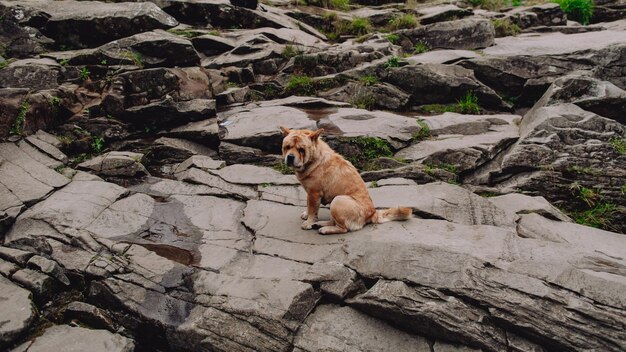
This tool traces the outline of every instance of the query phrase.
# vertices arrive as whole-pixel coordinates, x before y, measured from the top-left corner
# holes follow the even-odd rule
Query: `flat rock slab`
[[[434,51],[429,51],[425,53],[407,57],[406,60],[412,64],[416,63],[421,64],[433,63],[438,64],[448,64],[456,62],[465,59],[479,58],[481,56],[474,51],[468,50],[436,50]]]
[[[50,59],[25,59],[12,62],[6,67],[0,70],[0,87],[19,88],[26,88],[34,90],[53,89],[57,88],[59,85],[61,65]]]
[[[10,7],[22,6],[36,11],[40,11],[49,16],[40,29],[46,35],[54,39],[57,43],[77,47],[85,46],[94,47],[116,39],[155,29],[166,29],[178,25],[177,21],[154,4],[149,2],[135,3],[107,3],[95,1],[73,1],[69,0],[58,2],[38,1],[4,1],[3,5]]]
[[[116,151],[112,151],[98,156],[82,163],[76,167],[93,171],[98,175],[130,177],[146,175],[148,173],[144,166],[140,163],[144,155],[140,153]]]
[[[517,193],[509,194],[488,198],[488,200],[500,208],[506,211],[518,214],[536,213],[548,218],[555,220],[570,222],[572,221],[571,219],[557,208],[550,204],[544,197],[538,196],[533,197]]]
[[[95,330],[79,327],[73,327],[66,325],[61,325],[48,328],[43,335],[36,338],[32,344],[28,347],[27,351],[32,352],[62,351],[75,352],[83,351],[104,352],[130,352],[134,350],[135,346],[133,341],[118,334],[112,333],[106,330]]]
[[[401,40],[401,45],[411,53],[414,45],[421,43],[432,49],[477,49],[489,47],[494,43],[495,33],[493,26],[489,20],[483,19],[473,18],[471,19],[464,19],[435,23],[412,29],[402,30],[396,33],[409,40]]]
[[[233,184],[256,185],[264,184],[287,185],[298,185],[299,183],[294,175],[284,175],[274,169],[252,165],[233,165],[215,170],[210,170],[209,172],[218,176],[225,180],[225,181]]]
[[[426,125],[432,126],[434,138],[423,140],[399,151],[394,156],[410,161],[417,161],[435,167],[440,167],[444,165],[453,165],[456,172],[460,172],[473,169],[490,160],[499,152],[516,141],[519,137],[519,127],[514,123],[519,120],[519,116],[509,115],[491,115],[479,117],[467,116],[451,113],[447,113],[443,115],[424,118]]]
[[[424,185],[414,186],[384,186],[370,189],[369,191],[376,207],[383,208],[402,206],[412,207],[418,215],[443,219],[461,224],[472,225],[490,225],[504,227],[514,227],[516,218],[515,213],[510,213],[493,205],[489,200],[479,196],[462,187],[442,182],[437,182]]]
[[[36,312],[35,307],[31,299],[31,293],[27,290],[13,283],[4,277],[0,275],[0,310],[2,313],[2,318],[0,318],[0,347],[4,347],[17,339],[23,333],[27,330],[34,321],[36,317]]]
[[[622,44],[626,43],[626,39],[623,31],[611,30],[592,32],[565,35],[561,33],[526,34],[501,38],[497,38],[494,46],[484,49],[483,52],[488,55],[499,56],[512,56],[523,55],[527,56],[550,55],[562,55],[584,50],[596,50],[604,48],[614,44]]]
[[[330,351],[367,351],[371,352],[382,351],[431,352],[428,341],[424,338],[408,334],[349,307],[342,307],[331,305],[322,305],[306,320],[294,342],[294,351],[302,352],[319,350]]]
[[[309,118],[307,114],[303,111],[292,107],[280,106],[274,106],[272,107],[261,107],[248,109],[244,109],[229,116],[224,120],[220,121],[220,135],[222,140],[228,142],[239,145],[256,148],[268,151],[280,152],[282,141],[282,134],[278,128],[279,125],[293,129],[316,129],[316,122]]]
[[[369,111],[362,109],[341,108],[335,113],[331,114],[319,122],[319,127],[323,128],[326,127],[337,134],[346,137],[360,137],[364,136],[381,138],[389,142],[392,147],[398,149],[407,145],[412,140],[413,136],[419,132],[421,128],[417,123],[417,119],[382,111]]]

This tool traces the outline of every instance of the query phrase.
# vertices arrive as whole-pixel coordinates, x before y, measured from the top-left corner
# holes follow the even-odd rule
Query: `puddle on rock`
[[[317,122],[317,128],[324,128],[325,132],[323,133],[326,135],[335,136],[339,136],[343,135],[343,131],[337,126],[328,119],[328,116],[337,112],[338,112],[338,108],[298,108],[307,114],[309,119]]]
[[[193,251],[169,245],[165,244],[145,243],[133,243],[143,247],[151,251],[160,256],[179,263],[187,266],[192,265],[197,265],[200,261],[199,254],[194,254]]]

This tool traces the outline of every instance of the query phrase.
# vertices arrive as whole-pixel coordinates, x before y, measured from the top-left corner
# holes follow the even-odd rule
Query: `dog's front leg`
[[[310,192],[307,195],[307,215],[306,220],[302,223],[301,228],[307,230],[312,228],[313,224],[317,221],[317,217],[320,204],[321,197],[320,193]]]

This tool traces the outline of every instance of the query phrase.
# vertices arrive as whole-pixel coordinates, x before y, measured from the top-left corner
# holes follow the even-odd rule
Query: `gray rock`
[[[514,227],[517,216],[513,213],[507,212],[497,207],[486,199],[481,197],[462,187],[442,182],[437,182],[424,185],[414,186],[382,186],[368,190],[377,208],[386,208],[398,206],[407,206],[412,208],[415,214],[428,218],[443,219],[461,224],[474,225],[490,225],[502,227]]]
[[[232,87],[216,95],[216,101],[219,106],[224,106],[234,104],[243,103],[250,99],[250,88],[246,86],[247,87]]]
[[[113,151],[95,157],[76,166],[85,170],[90,170],[94,172],[98,175],[105,176],[139,177],[149,174],[145,168],[141,163],[144,154],[129,152]]]
[[[0,259],[0,274],[6,277],[9,277],[14,273],[20,269],[20,267],[10,262]]]
[[[48,328],[41,336],[36,338],[32,344],[28,347],[28,351],[37,352],[42,352],[56,350],[61,350],[75,352],[87,350],[98,352],[130,352],[134,350],[135,346],[134,342],[128,338],[105,330],[93,330],[81,327],[73,327],[66,325],[59,325]]]
[[[368,86],[359,83],[351,82],[344,86],[324,92],[317,93],[319,96],[336,101],[342,101],[370,109],[377,109],[400,110],[407,105],[409,99],[409,95],[401,90],[391,85],[385,83]]]
[[[0,246],[0,257],[11,262],[19,264],[21,266],[25,266],[28,261],[34,254],[30,252],[8,247]]]
[[[479,58],[480,56],[477,52],[468,50],[434,50],[412,56],[407,57],[406,59],[409,63],[414,64],[427,64],[431,63],[438,64],[451,64],[464,59],[468,59]]]
[[[121,118],[133,124],[140,125],[142,124],[147,125],[165,126],[170,125],[181,125],[191,121],[198,121],[207,119],[215,116],[216,112],[215,107],[215,100],[209,99],[196,99],[185,101],[174,101],[171,97],[167,97],[160,101],[143,105],[131,107],[125,110]]]
[[[55,279],[43,273],[30,269],[20,269],[12,275],[11,279],[30,290],[40,302],[44,302],[52,297],[52,295],[59,289]]]
[[[77,320],[92,327],[97,328],[106,329],[112,331],[114,330],[116,325],[106,312],[95,306],[82,302],[74,301],[67,305],[63,313],[65,320]]]
[[[299,182],[294,175],[284,175],[277,171],[270,168],[251,165],[231,165],[229,166],[215,170],[208,170],[208,172],[218,176],[227,182],[232,184],[253,185],[268,183],[279,185],[298,185]]]
[[[207,156],[195,155],[190,157],[178,165],[175,170],[175,173],[180,173],[185,171],[193,167],[206,171],[211,170],[220,169],[225,166],[225,162],[220,160],[215,160]]]
[[[13,2],[3,1],[3,5],[26,14],[37,14],[48,20],[42,21],[35,16],[23,18],[23,21],[37,27],[46,35],[55,40],[58,45],[67,45],[75,47],[94,47],[116,39],[159,28],[164,29],[176,26],[178,22],[172,17],[165,13],[152,3],[106,3],[94,1],[67,1],[59,4],[40,1],[19,1]]]
[[[305,112],[292,107],[280,106],[270,106],[268,107],[255,107],[243,109],[229,116],[224,120],[220,121],[220,139],[226,142],[249,147],[258,148],[262,150],[276,153],[280,153],[282,140],[282,134],[277,126],[283,126],[294,129],[315,129],[316,125],[315,121],[311,120]]]
[[[319,127],[326,128],[330,131],[338,130],[340,135],[344,137],[358,137],[365,136],[381,138],[385,140],[395,149],[401,148],[409,144],[421,128],[417,123],[416,119],[387,112],[381,111],[369,111],[361,109],[353,109],[343,108],[331,114],[319,122]]]
[[[55,278],[56,279],[67,286],[70,286],[70,281],[66,275],[64,269],[60,266],[54,261],[37,255],[30,258],[27,264],[28,266],[33,268]]]
[[[236,43],[229,39],[214,35],[208,34],[198,36],[191,39],[192,42],[196,50],[208,56],[218,55],[226,52],[231,50],[235,48]]]
[[[36,135],[32,135],[25,138],[28,143],[39,150],[39,152],[48,156],[63,164],[69,161],[68,157],[62,152],[58,148],[60,147],[60,143],[57,138],[51,135],[48,135],[45,140],[41,139],[40,137],[44,131],[39,130]],[[34,154],[29,154],[32,156]],[[50,137],[52,140],[51,142]]]
[[[150,153],[147,158],[152,163],[173,164],[180,163],[194,155],[198,155],[214,157],[218,154],[215,151],[197,143],[182,139],[165,137],[161,137],[154,141],[153,145],[150,148]]]
[[[456,103],[467,92],[471,91],[477,96],[481,106],[507,109],[507,105],[494,91],[477,80],[472,71],[456,65],[426,64],[422,65],[409,65],[398,68],[392,69],[382,80],[392,84],[411,94],[410,101],[411,105]]]
[[[547,3],[533,6],[524,6],[516,7],[507,13],[505,18],[509,18],[512,22],[516,24],[522,29],[531,27],[542,26],[550,26],[567,25],[567,17],[566,15],[558,4]]]
[[[552,205],[544,198],[539,196],[533,197],[517,193],[509,194],[488,198],[488,200],[500,208],[511,213],[521,214],[536,213],[550,219],[568,222],[572,221],[568,216],[564,214],[557,208]]]
[[[422,8],[417,9],[418,14],[420,15],[419,20],[420,24],[426,25],[431,24],[437,22],[449,21],[463,18],[469,16],[473,14],[472,10],[460,8],[458,6],[450,4],[441,5],[433,6]]]
[[[2,317],[0,327],[0,347],[6,347],[16,341],[30,326],[36,318],[36,310],[32,301],[30,292],[14,284],[3,276],[0,276],[0,311],[2,311]]]
[[[372,318],[349,307],[341,307],[330,305],[322,305],[306,320],[294,342],[294,351],[302,352],[321,349],[327,351],[383,351],[387,350],[429,352],[430,348],[427,340],[396,329]]]
[[[226,160],[230,164],[247,164],[251,163],[259,165],[273,166],[280,162],[283,159],[281,155],[269,154],[268,153],[256,148],[247,147],[225,142],[221,142],[219,148],[220,156]]]
[[[587,111],[593,112],[601,116],[613,119],[622,124],[626,124],[626,116],[620,112],[626,111],[626,92],[609,82],[603,81],[589,77],[574,75],[570,75],[556,79],[541,99],[535,106],[537,108],[543,106],[554,105],[562,103],[573,103]]]
[[[423,140],[399,151],[394,156],[410,161],[417,161],[435,168],[452,167],[453,172],[457,173],[475,169],[486,163],[517,140],[519,136],[519,129],[515,122],[519,120],[519,116],[509,115],[490,115],[483,117],[478,117],[470,115],[461,115],[453,113],[446,113],[442,115],[424,119],[426,124],[431,126],[434,138]]]
[[[257,192],[250,187],[241,185],[234,185],[227,182],[220,177],[196,168],[190,168],[190,169],[176,175],[179,180],[197,184],[207,185],[207,186],[221,190],[225,193],[234,195],[244,199],[254,199],[258,198]]]
[[[495,31],[490,21],[483,19],[462,19],[460,20],[441,22],[427,25],[413,29],[402,30],[397,32],[401,37],[400,43],[407,52],[411,52],[415,44],[422,43],[432,49],[476,49],[487,48],[494,44]]]
[[[0,87],[21,88],[28,88],[33,90],[52,89],[57,88],[60,83],[60,74],[61,66],[53,60],[49,59],[25,59],[14,61],[0,71]]]

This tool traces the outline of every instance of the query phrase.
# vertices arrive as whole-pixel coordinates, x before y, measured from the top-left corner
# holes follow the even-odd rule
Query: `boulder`
[[[494,91],[477,80],[472,71],[456,65],[429,64],[409,65],[389,70],[386,76],[381,77],[382,80],[398,87],[411,95],[409,101],[411,105],[456,103],[466,92],[472,92],[476,95],[481,106],[499,109],[508,109],[508,105]]]
[[[432,49],[479,49],[486,48],[494,44],[495,32],[494,28],[490,21],[485,19],[463,19],[459,20],[449,21],[430,24],[412,29],[401,30],[395,33],[401,35],[400,43],[406,52],[412,52],[415,45],[421,43]]]
[[[448,21],[459,19],[469,16],[473,14],[472,10],[468,9],[461,8],[455,5],[451,4],[440,5],[420,8],[415,11],[420,15],[419,20],[420,24],[425,25],[432,24],[432,23]]]
[[[33,90],[53,89],[58,87],[59,83],[61,66],[51,59],[23,59],[11,63],[6,67],[0,71],[0,87],[13,88],[27,88]]]
[[[116,352],[130,352],[134,350],[135,346],[134,342],[130,339],[121,335],[104,330],[94,330],[81,327],[72,327],[68,325],[61,325],[57,326],[53,326],[45,330],[43,334],[35,339],[28,347],[28,351],[39,352],[54,350],[79,351],[89,350],[96,352],[103,352],[107,351]]]
[[[12,344],[23,334],[27,331],[36,318],[36,310],[31,299],[31,293],[27,290],[13,283],[4,277],[0,275],[0,309],[3,313],[2,323],[0,326],[0,345],[4,348]]]
[[[140,127],[145,126],[151,127],[162,126],[175,126],[184,124],[191,121],[200,121],[215,116],[216,112],[215,107],[215,100],[211,99],[195,99],[184,101],[174,101],[173,98],[167,96],[162,100],[144,105],[134,106],[126,109],[120,118],[130,123]]]
[[[19,9],[8,7],[4,4],[0,4],[0,17],[4,19],[1,21],[2,27],[0,31],[0,42],[4,43],[0,51],[0,56],[9,58],[18,58],[22,59],[32,57],[50,50],[55,41],[43,35],[40,31],[35,28],[21,24],[20,23],[23,18],[24,12]]]
[[[90,170],[101,176],[141,177],[149,173],[141,163],[144,154],[129,152],[114,151],[103,154],[77,165],[78,168],[85,170]]]
[[[533,6],[524,6],[516,7],[512,10],[506,13],[506,17],[522,29],[539,26],[552,26],[567,25],[567,17],[559,5],[555,3],[547,3]]]
[[[57,46],[67,46],[75,48],[90,47],[95,47],[119,38],[127,37],[131,35],[156,29],[166,29],[176,26],[178,22],[160,9],[155,4],[147,2],[110,3],[94,1],[81,1],[67,0],[59,2],[38,1],[3,1],[2,5],[23,14],[20,22],[39,29],[45,35],[55,40]]]

